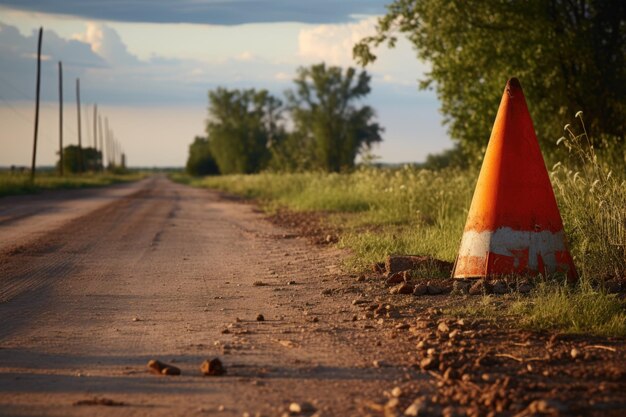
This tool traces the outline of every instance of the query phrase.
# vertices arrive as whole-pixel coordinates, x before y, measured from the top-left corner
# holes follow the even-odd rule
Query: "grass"
[[[455,259],[478,173],[474,170],[464,171],[450,169],[436,172],[406,167],[401,169],[362,168],[354,172],[341,174],[312,173],[237,175],[196,179],[179,175],[176,180],[196,186],[212,188],[258,200],[266,210],[271,212],[282,206],[297,211],[322,211],[330,214],[327,220],[341,229],[339,245],[350,250],[353,255],[348,264],[350,268],[362,269],[392,253],[427,255],[450,261]],[[561,163],[554,166],[550,174],[569,241],[569,246],[581,279],[575,287],[554,280],[542,282],[530,296],[518,298],[502,306],[502,301],[487,297],[453,313],[472,316],[495,317],[499,314],[516,316],[518,325],[530,328],[602,335],[626,336],[626,312],[624,302],[598,289],[603,280],[626,277],[626,162],[619,152],[605,153],[612,158],[610,162],[598,155],[584,128],[582,117],[579,113],[581,133],[575,133],[571,126],[566,127],[567,137],[560,140],[560,146],[567,150]]]
[[[115,174],[97,174],[67,175],[62,177],[56,174],[46,172],[38,173],[34,183],[31,183],[30,178],[28,174],[14,174],[7,172],[0,172],[0,197],[12,195],[30,194],[39,192],[43,190],[62,189],[69,189],[104,186],[118,183],[138,180],[144,177],[143,173]]]

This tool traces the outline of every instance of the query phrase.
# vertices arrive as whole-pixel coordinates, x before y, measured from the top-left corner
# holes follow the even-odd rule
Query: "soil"
[[[189,415],[251,416],[314,415],[318,416],[475,415],[624,415],[626,408],[626,359],[624,339],[595,338],[520,331],[509,321],[461,319],[443,316],[441,308],[468,303],[472,296],[392,294],[381,271],[356,275],[342,274],[341,261],[348,255],[329,244],[336,234],[324,224],[322,215],[279,213],[268,222],[253,206],[223,199],[216,193],[175,184],[160,176],[133,185],[129,191],[83,210],[76,207],[106,191],[76,190],[70,199],[39,196],[26,205],[40,207],[33,214],[0,222],[0,237],[7,230],[31,230],[18,243],[0,243],[0,416],[96,416]],[[153,359],[180,370],[182,375],[154,374],[146,365]],[[12,197],[0,200],[0,216],[23,201]],[[204,375],[202,364],[218,359],[223,372]],[[46,221],[39,212],[65,213],[63,220]]]

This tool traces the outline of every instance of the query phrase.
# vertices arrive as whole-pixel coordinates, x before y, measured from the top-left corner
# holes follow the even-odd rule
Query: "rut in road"
[[[115,409],[115,415],[190,415],[224,406],[223,415],[241,416],[245,411],[277,415],[292,401],[309,401],[327,415],[362,415],[362,401],[379,397],[383,389],[401,378],[416,378],[403,366],[376,368],[371,363],[381,355],[374,329],[353,321],[349,278],[337,275],[342,254],[336,250],[314,247],[263,220],[250,206],[222,200],[215,193],[175,184],[162,177],[145,182],[140,190],[75,220],[18,250],[0,255],[0,415],[108,415],[108,407],[74,407],[71,403],[95,396],[107,397],[130,405]],[[152,358],[173,362],[184,371],[181,377],[159,377],[146,373],[145,364]],[[200,377],[199,366],[205,358],[219,356],[227,366],[228,376],[213,378]],[[266,321],[256,322],[256,314],[263,314]]]

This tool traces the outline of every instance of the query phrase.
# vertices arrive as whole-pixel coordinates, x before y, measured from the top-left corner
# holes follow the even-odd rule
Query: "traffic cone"
[[[578,276],[566,245],[562,221],[548,174],[538,143],[520,83],[516,78],[511,78],[507,83],[494,124],[477,183],[453,273],[453,278],[483,278],[507,275],[527,275],[565,273],[571,281]]]

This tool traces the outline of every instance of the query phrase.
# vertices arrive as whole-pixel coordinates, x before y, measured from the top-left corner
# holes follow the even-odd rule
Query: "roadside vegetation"
[[[27,194],[36,193],[43,190],[62,189],[72,189],[105,186],[125,182],[135,181],[145,177],[145,174],[137,172],[128,172],[123,174],[105,173],[88,173],[80,175],[71,174],[62,176],[52,172],[38,172],[34,183],[31,182],[29,173],[20,173],[0,172],[0,197],[12,195]]]
[[[452,262],[456,256],[478,172],[475,168],[462,169],[450,167],[438,171],[408,165],[398,168],[382,168],[362,166],[352,172],[340,173],[315,172],[293,173],[279,173],[265,172],[253,175],[214,176],[199,178],[178,175],[174,179],[196,186],[211,188],[259,201],[266,211],[273,212],[281,208],[297,211],[325,212],[328,223],[339,231],[339,245],[350,250],[352,254],[347,267],[360,271],[392,254],[409,254],[426,255]],[[579,283],[573,286],[561,281],[542,280],[530,297],[517,296],[509,297],[505,309],[491,304],[502,302],[493,297],[488,297],[455,313],[489,316],[493,313],[517,316],[519,325],[531,328],[603,335],[626,335],[626,312],[623,301],[606,290],[604,283],[626,276],[626,177],[623,169],[624,159],[616,158],[617,152],[598,151],[586,133],[580,112],[575,126],[568,125],[565,130],[566,136],[559,140],[561,162],[554,165],[550,173],[570,244],[570,249],[581,277]]]

